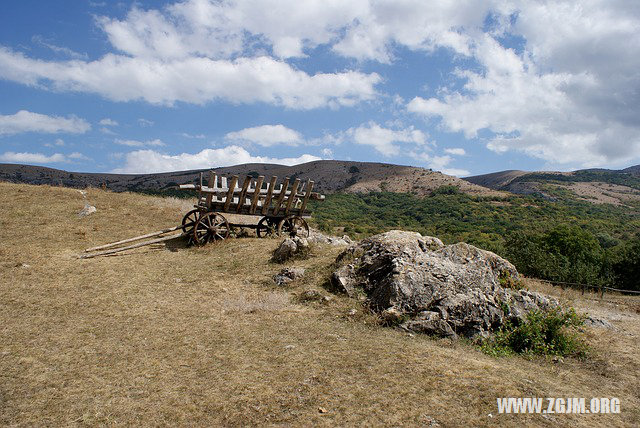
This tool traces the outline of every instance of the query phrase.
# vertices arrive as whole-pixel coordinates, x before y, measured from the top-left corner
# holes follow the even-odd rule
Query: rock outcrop
[[[327,244],[337,246],[348,246],[354,243],[348,235],[344,235],[340,238],[341,237],[330,236],[323,234],[315,229],[311,229],[308,239],[309,243],[314,243]]]
[[[372,309],[380,313],[386,321],[412,331],[451,337],[461,335],[466,337],[485,336],[509,320],[520,321],[531,310],[544,310],[558,306],[558,301],[538,293],[506,288],[500,284],[507,278],[518,279],[518,272],[512,264],[495,254],[464,243],[445,246],[438,238],[423,236],[416,232],[391,231],[386,233],[374,236],[348,248],[339,255],[336,262],[338,266],[331,279],[332,285],[353,297],[360,296],[364,297]]]

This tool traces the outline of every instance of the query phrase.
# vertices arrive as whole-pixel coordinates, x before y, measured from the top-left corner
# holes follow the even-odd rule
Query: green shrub
[[[509,288],[517,290],[520,290],[525,288],[523,281],[517,278],[515,278],[507,271],[502,271],[500,274],[498,279],[501,286],[505,288]]]
[[[491,338],[484,341],[481,346],[485,353],[496,356],[504,356],[514,354],[521,354],[555,356],[571,356],[584,357],[587,351],[587,347],[578,336],[577,328],[584,324],[584,317],[577,314],[574,309],[564,310],[557,309],[544,312],[540,311],[530,311],[523,322],[517,323],[508,322]]]
[[[432,191],[432,196],[435,195],[454,195],[459,194],[461,193],[459,187],[454,185],[444,185],[437,188]]]

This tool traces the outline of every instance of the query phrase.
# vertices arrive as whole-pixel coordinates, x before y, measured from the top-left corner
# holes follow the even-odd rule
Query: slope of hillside
[[[584,327],[593,349],[590,359],[492,358],[469,343],[433,339],[383,327],[358,301],[330,293],[321,287],[340,248],[315,246],[311,259],[294,263],[306,269],[305,277],[287,287],[275,287],[271,277],[283,267],[268,261],[279,240],[234,239],[200,248],[187,248],[178,244],[136,250],[122,256],[80,260],[74,256],[85,248],[175,224],[189,206],[188,201],[89,189],[86,195],[98,212],[83,218],[76,215],[83,208],[84,198],[74,189],[0,183],[0,374],[0,426],[64,425],[307,426],[595,426],[638,426],[640,400],[636,392],[639,378],[640,353],[637,338],[640,333],[637,300],[608,294],[604,298],[557,289],[546,290],[615,325],[613,330]],[[618,397],[621,401],[621,414],[589,415],[497,414],[497,397],[533,397],[600,397]],[[316,290],[330,299],[322,302],[303,302],[300,297],[305,290]]]
[[[623,170],[589,169],[567,172],[543,172],[505,171],[464,178],[469,182],[496,190],[505,191],[517,194],[536,194],[550,200],[581,200],[599,204],[603,203],[632,206],[640,204],[640,164]]]
[[[427,195],[440,186],[449,185],[457,186],[462,192],[477,195],[489,195],[498,196],[504,193],[479,186],[458,178],[422,168],[378,163],[323,160],[292,166],[269,164],[246,164],[215,169],[219,174],[258,175],[299,178],[315,180],[315,190],[324,193],[331,193],[340,191],[353,192],[364,192],[385,190],[393,192],[409,192],[422,196]],[[114,191],[158,191],[180,184],[198,181],[199,170],[139,175],[68,172],[49,168],[24,165],[0,164],[0,180],[19,183],[59,185],[69,187],[83,188],[88,186],[95,187],[105,187]]]

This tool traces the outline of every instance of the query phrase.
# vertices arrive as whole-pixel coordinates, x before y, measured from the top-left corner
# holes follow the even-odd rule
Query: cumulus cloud
[[[292,0],[259,0],[229,1],[189,0],[170,5],[162,11],[133,8],[124,19],[102,17],[98,21],[113,46],[120,51],[133,56],[172,59],[194,56],[204,56],[212,58],[228,58],[251,55],[256,46],[268,49],[278,58],[305,57],[308,51],[320,45],[330,45],[336,53],[348,57],[388,62],[393,56],[393,46],[401,45],[417,50],[432,51],[440,46],[467,55],[471,37],[462,30],[481,27],[494,2],[477,2],[472,0],[429,2],[418,0],[350,0],[308,0],[303,2]]]
[[[477,138],[481,131],[490,131],[486,147],[498,153],[517,150],[546,161],[550,165],[584,167],[627,163],[640,158],[640,124],[637,120],[637,112],[640,108],[640,80],[637,71],[640,67],[640,38],[637,30],[640,26],[640,9],[627,2],[611,2],[595,0],[585,4],[570,2],[520,2],[515,19],[502,19],[500,33],[523,37],[524,47],[518,51],[504,46],[491,33],[478,37],[470,52],[480,65],[479,69],[458,69],[455,74],[464,87],[457,92],[442,87],[439,94],[428,98],[416,97],[406,105],[409,111],[438,119],[445,130],[463,133],[469,139]]]
[[[225,139],[233,141],[238,141],[252,143],[266,147],[277,145],[289,145],[294,146],[300,144],[303,140],[301,134],[294,130],[286,127],[281,124],[276,125],[265,125],[243,129],[239,131],[227,133]]]
[[[371,122],[349,129],[337,137],[339,141],[350,141],[356,144],[372,146],[378,152],[385,156],[394,156],[400,154],[401,148],[396,143],[411,143],[421,145],[427,144],[427,136],[421,131],[410,127],[403,129],[393,129],[385,128],[374,122]]]
[[[309,74],[296,69],[284,62],[266,56],[228,60],[218,60],[202,57],[190,57],[166,61],[154,58],[136,57],[108,54],[96,61],[71,61],[59,62],[36,60],[0,46],[0,77],[32,86],[44,87],[61,91],[76,91],[94,93],[114,101],[143,100],[152,104],[172,105],[177,101],[199,104],[220,100],[236,103],[251,103],[260,102],[296,109],[311,109],[321,107],[350,106],[362,101],[373,99],[376,94],[375,86],[381,79],[376,73],[367,74],[355,71]]]
[[[58,153],[48,156],[41,153],[19,152],[6,152],[0,156],[0,161],[4,162],[19,163],[53,163],[66,162],[67,158],[62,154]]]
[[[145,173],[164,172],[228,166],[247,163],[268,163],[286,165],[294,165],[322,159],[307,153],[295,158],[275,158],[251,155],[247,150],[239,146],[232,145],[223,148],[215,149],[205,149],[197,153],[183,153],[175,155],[164,154],[151,150],[140,150],[127,153],[125,159],[125,165],[113,171],[117,173]]]
[[[27,132],[50,133],[64,133],[81,134],[86,132],[92,128],[88,122],[73,115],[67,117],[51,116],[22,110],[13,115],[0,115],[0,135],[12,135]]]

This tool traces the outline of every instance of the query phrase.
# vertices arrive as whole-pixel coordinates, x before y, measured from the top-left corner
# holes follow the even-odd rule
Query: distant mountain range
[[[347,192],[354,193],[377,191],[405,192],[426,196],[442,186],[454,186],[464,193],[480,196],[506,196],[510,193],[517,194],[535,194],[550,200],[563,199],[569,197],[596,203],[608,203],[616,205],[624,205],[631,201],[640,201],[640,164],[622,170],[590,169],[567,172],[532,172],[511,170],[475,176],[461,179],[424,168],[378,163],[326,160],[321,160],[293,166],[270,164],[245,164],[213,169],[217,174],[244,176],[248,175],[272,177],[310,179],[315,182],[314,190],[323,193]],[[0,180],[19,183],[56,185],[75,188],[104,187],[113,191],[164,192],[175,189],[178,184],[193,183],[199,181],[199,174],[209,170],[196,170],[148,174],[116,174],[71,172],[39,166],[11,164],[0,164]]]
[[[282,179],[286,177],[314,180],[315,191],[325,193],[344,192],[365,192],[386,190],[393,192],[408,192],[426,196],[439,187],[449,185],[457,186],[462,192],[478,195],[499,195],[503,193],[428,169],[379,163],[321,160],[293,166],[287,166],[272,164],[245,164],[213,169],[218,174],[246,176],[251,175],[263,175],[268,178],[275,175]],[[147,174],[114,174],[69,172],[45,167],[13,164],[0,164],[0,180],[19,183],[58,185],[67,187],[84,188],[89,186],[104,187],[113,191],[135,191],[156,192],[170,189],[180,184],[198,182],[200,172],[208,173],[208,170],[200,170]]]

